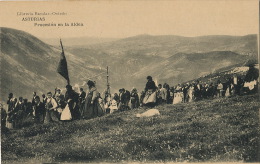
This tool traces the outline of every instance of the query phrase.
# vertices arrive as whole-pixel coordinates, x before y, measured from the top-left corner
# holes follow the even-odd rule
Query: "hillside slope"
[[[119,56],[91,49],[69,49],[70,53],[76,54],[83,58],[87,59],[90,63],[94,63],[97,65],[109,65],[110,75],[110,82],[112,89],[117,88],[128,88],[136,87],[139,91],[144,89],[144,86],[146,82],[146,77],[150,75],[161,84],[166,82],[171,85],[175,85],[179,83],[197,78],[213,72],[221,68],[229,66],[238,65],[242,66],[249,58],[248,56],[242,55],[229,51],[215,51],[204,53],[179,53],[166,58],[159,56],[161,55],[156,56],[140,55],[129,52],[123,56]]]
[[[152,64],[148,65],[132,75],[137,79],[140,79],[144,77],[148,74],[150,75],[154,75],[155,79],[158,79],[160,83],[164,82],[177,84],[182,82],[200,77],[211,73],[218,69],[225,67],[234,65],[238,63],[242,65],[247,59],[247,57],[230,51],[214,51],[206,53],[194,53],[190,54],[180,53],[174,55],[164,60],[158,61],[156,65]]]
[[[258,94],[235,97],[205,100],[197,102],[172,105],[158,106],[161,115],[148,118],[136,118],[135,114],[140,113],[145,111],[145,109],[139,109],[107,115],[102,117],[89,120],[82,120],[58,124],[38,125],[28,127],[18,130],[13,130],[6,134],[1,133],[2,163],[23,162],[39,163],[46,162],[150,162],[154,161],[161,162],[253,162],[260,161],[259,156],[259,109],[260,103]]]
[[[109,65],[110,69],[111,83],[112,90],[114,87],[121,88],[130,88],[135,87],[139,90],[143,90],[144,85],[146,82],[146,76],[150,75],[160,83],[166,82],[172,85],[200,77],[201,76],[211,73],[220,68],[238,64],[242,65],[248,60],[253,59],[257,59],[257,35],[235,36],[211,36],[191,37],[173,36],[169,35],[161,36],[139,35],[137,36],[131,37],[107,43],[99,44],[87,45],[80,47],[71,47],[67,50],[81,57],[87,59],[90,63],[94,63],[104,65]]]
[[[67,60],[72,86],[82,85],[84,81],[91,79],[97,82],[97,88],[102,93],[106,88],[106,66],[109,66],[109,80],[112,92],[117,92],[119,88],[125,88],[130,90],[135,86],[139,91],[143,90],[146,81],[146,77],[150,75],[160,83],[166,82],[172,85],[197,78],[206,74],[211,73],[221,68],[239,64],[241,65],[249,59],[256,59],[257,50],[256,35],[238,36],[208,36],[200,37],[160,36],[141,35],[132,37],[106,43],[81,46],[75,48],[63,43]],[[1,90],[0,99],[6,101],[9,92],[13,92],[16,97],[22,96],[30,99],[32,92],[35,91],[40,95],[49,91],[53,91],[55,87],[65,88],[66,82],[56,71],[60,56],[61,48],[48,45],[37,38],[25,32],[8,28],[1,28],[0,38],[1,42],[1,69],[0,73],[1,79]],[[84,86],[85,91],[88,86]]]
[[[20,96],[30,98],[33,91],[36,91],[39,95],[45,93],[49,91],[53,91],[55,87],[64,88],[66,84],[66,80],[63,79],[57,72],[57,67],[60,57],[61,50],[46,44],[37,38],[25,32],[13,29],[7,28],[1,28],[0,38],[1,42],[1,69],[0,73],[1,77],[1,91],[0,100],[6,100],[9,92],[13,92],[17,97]],[[82,84],[82,81],[87,79],[87,78],[104,71],[89,62],[88,66],[80,57],[70,53],[66,51],[66,46],[65,48],[65,52],[68,64],[70,78],[72,84],[78,83]]]

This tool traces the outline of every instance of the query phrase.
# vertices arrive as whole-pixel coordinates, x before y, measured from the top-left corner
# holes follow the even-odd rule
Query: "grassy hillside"
[[[215,36],[193,37],[169,36],[161,36],[139,35],[140,36],[131,37],[109,42],[97,44],[69,47],[71,43],[77,42],[72,37],[69,43],[65,38],[63,43],[68,64],[70,79],[72,85],[82,85],[84,81],[91,79],[97,82],[97,86],[100,92],[104,91],[106,87],[106,75],[101,73],[106,72],[106,66],[109,66],[109,78],[112,92],[116,92],[120,88],[125,88],[130,90],[135,86],[139,91],[143,89],[147,75],[150,75],[160,83],[166,82],[172,85],[200,77],[210,73],[218,69],[232,65],[244,63],[247,59],[256,59],[257,53],[256,35],[238,36]],[[22,96],[30,99],[32,92],[35,91],[40,95],[49,91],[53,91],[55,87],[64,88],[67,82],[56,71],[60,56],[61,48],[48,45],[30,34],[22,31],[8,28],[0,28],[1,52],[1,66],[0,77],[1,75],[0,99],[6,102],[8,93],[13,92],[16,97]],[[85,38],[77,38],[80,40]],[[82,87],[86,90],[86,86]],[[55,40],[58,44],[58,39]]]
[[[0,52],[1,54],[0,75],[1,79],[0,80],[1,90],[0,95],[0,99],[6,101],[9,93],[13,92],[16,97],[22,96],[30,99],[33,91],[35,91],[40,95],[49,91],[53,91],[55,87],[64,88],[66,85],[66,81],[57,73],[57,69],[58,63],[60,59],[61,48],[56,48],[48,45],[43,42],[37,38],[28,33],[22,31],[9,28],[0,28],[0,38],[1,48]],[[105,71],[101,69],[93,63],[86,64],[86,61],[79,57],[66,51],[66,45],[64,45],[65,52],[68,64],[70,79],[72,85],[78,84],[82,84],[87,78]],[[100,81],[98,85],[102,84],[105,86],[104,82]]]
[[[15,161],[24,162],[107,162],[139,161],[146,162],[152,161],[163,162],[171,161],[178,162],[225,162],[229,161],[238,162],[256,162],[260,158],[257,159],[259,144],[259,108],[260,104],[258,94],[237,97],[216,99],[184,104],[158,106],[161,115],[149,118],[136,118],[135,114],[140,113],[145,111],[145,109],[140,109],[107,115],[103,117],[89,120],[82,120],[57,124],[43,125],[37,125],[17,130],[13,130],[6,134],[1,134],[2,160],[3,163],[11,163]]]

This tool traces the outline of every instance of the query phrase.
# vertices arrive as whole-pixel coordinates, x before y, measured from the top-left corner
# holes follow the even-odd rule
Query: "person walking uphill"
[[[100,95],[95,86],[95,83],[93,81],[89,80],[87,83],[88,87],[89,87],[89,91],[86,97],[85,104],[83,111],[83,118],[89,119],[94,118],[100,116],[102,116],[104,113],[101,106],[100,107],[99,101]]]

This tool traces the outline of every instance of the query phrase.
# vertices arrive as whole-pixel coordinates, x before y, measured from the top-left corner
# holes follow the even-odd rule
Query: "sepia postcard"
[[[173,163],[180,162],[195,163],[260,162],[260,137],[259,64],[259,0],[253,0],[139,0],[123,0],[53,1],[0,1],[0,96],[1,118],[1,163]]]

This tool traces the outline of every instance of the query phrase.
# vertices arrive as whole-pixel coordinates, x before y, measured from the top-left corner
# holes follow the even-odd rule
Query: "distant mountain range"
[[[241,65],[250,59],[257,59],[257,35],[237,36],[207,36],[197,37],[163,36],[139,35],[137,36],[116,40],[118,39],[114,39],[110,40],[102,39],[102,43],[94,41],[92,43],[86,42],[81,38],[76,38],[64,40],[63,43],[68,64],[72,85],[81,85],[84,80],[91,79],[96,80],[98,89],[102,92],[106,87],[106,66],[109,66],[110,83],[112,92],[118,91],[118,89],[123,87],[130,90],[135,86],[139,91],[144,88],[146,81],[146,76],[150,75],[160,83],[166,82],[172,85],[200,77],[213,72],[224,67],[228,67],[234,65]],[[30,99],[33,90],[40,94],[49,91],[53,91],[55,87],[65,88],[66,82],[56,71],[60,56],[61,51],[58,45],[59,38],[55,39],[57,43],[53,45],[47,44],[29,33],[9,28],[1,28],[1,32],[0,36],[1,42],[1,69],[0,73],[1,77],[1,100],[6,100],[9,92],[13,92],[17,97],[21,95]]]
[[[72,46],[82,46],[86,45],[97,44],[109,42],[119,40],[118,38],[108,38],[92,37],[73,37],[69,38],[62,38],[64,44]],[[59,38],[39,38],[47,44],[52,45],[59,46]]]
[[[251,34],[253,35],[239,36],[224,36],[218,35],[194,37],[186,37],[170,35],[155,36],[149,35],[140,35],[102,44],[92,45],[88,45],[84,48],[91,48],[105,50],[115,54],[121,54],[118,52],[124,53],[124,52],[128,53],[129,52],[137,54],[146,55],[150,56],[153,55],[158,55],[162,57],[168,57],[178,53],[201,53],[213,51],[231,51],[239,54],[244,55],[252,56],[257,55],[257,35]]]

